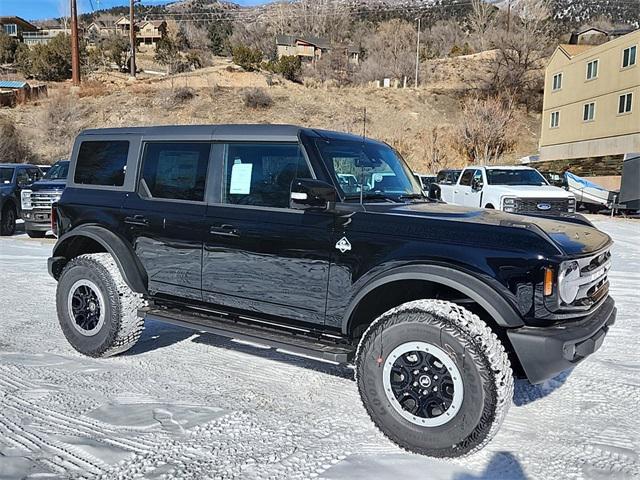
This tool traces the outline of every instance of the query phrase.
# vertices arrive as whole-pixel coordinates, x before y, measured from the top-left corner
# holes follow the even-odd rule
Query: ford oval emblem
[[[540,210],[546,211],[551,209],[551,205],[548,203],[538,203],[537,205],[537,209]]]

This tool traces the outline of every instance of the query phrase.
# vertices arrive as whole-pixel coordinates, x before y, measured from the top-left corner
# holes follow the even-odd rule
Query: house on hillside
[[[101,38],[103,38],[115,33],[116,32],[116,28],[114,24],[108,24],[102,21],[94,21],[86,27],[85,31],[85,35],[90,44],[94,44]]]
[[[19,41],[22,41],[24,33],[38,31],[38,27],[19,17],[13,16],[2,16],[0,19],[0,29],[9,36]]]
[[[599,45],[614,39],[628,34],[634,31],[634,28],[606,30],[594,27],[590,27],[578,32],[572,33],[568,44],[587,45]]]
[[[62,34],[71,35],[71,28],[56,27],[51,28],[46,28],[31,32],[23,32],[23,42],[27,45],[31,47],[35,45],[42,44],[46,44],[50,42],[55,37]]]
[[[315,63],[325,54],[332,50],[341,49],[348,58],[351,63],[358,64],[359,60],[359,49],[352,46],[332,46],[328,40],[317,37],[307,37],[287,35],[278,35],[276,38],[277,54],[278,58],[285,56],[294,56],[298,57],[304,62]]]
[[[137,45],[150,45],[155,46],[159,40],[165,36],[167,31],[167,23],[163,20],[144,20],[135,23],[136,37],[136,41]],[[116,33],[129,36],[131,27],[129,18],[123,16],[115,22],[115,27]]]
[[[585,176],[618,176],[622,166],[622,158],[626,154],[640,151],[640,29],[598,45],[579,44],[559,45],[553,54],[546,69],[540,148],[540,161],[545,162],[557,162],[556,167],[569,164],[578,167]]]

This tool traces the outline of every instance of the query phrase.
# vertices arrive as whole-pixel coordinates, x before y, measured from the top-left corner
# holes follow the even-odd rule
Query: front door
[[[206,182],[211,146],[210,142],[145,142],[140,176],[136,192],[128,194],[123,209],[125,232],[134,246],[137,255],[147,272],[150,293],[189,298],[201,300],[201,283],[202,253],[204,233],[205,199]]]
[[[246,312],[253,312],[311,323],[324,323],[329,264],[333,247],[330,242],[334,219],[331,213],[294,210],[289,208],[290,185],[295,178],[313,178],[308,163],[297,143],[266,143],[228,143],[215,146],[220,152],[223,174],[219,203],[209,205],[206,214],[207,228],[203,258],[203,296],[205,301]]]

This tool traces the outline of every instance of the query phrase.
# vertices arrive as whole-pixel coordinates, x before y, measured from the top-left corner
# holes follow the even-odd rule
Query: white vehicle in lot
[[[551,186],[541,174],[533,168],[521,166],[475,166],[464,168],[455,184],[439,184],[441,194],[441,200],[448,203],[472,207],[481,207],[501,210],[512,213],[529,214],[533,213],[552,215],[562,213],[575,213],[576,201],[574,195],[561,188]]]

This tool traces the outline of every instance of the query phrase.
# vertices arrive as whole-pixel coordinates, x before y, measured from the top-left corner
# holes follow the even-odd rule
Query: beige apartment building
[[[540,148],[540,161],[569,160],[578,161],[582,159],[619,158],[621,164],[623,155],[640,151],[640,29],[598,45],[576,44],[560,45],[552,56],[546,70]]]

